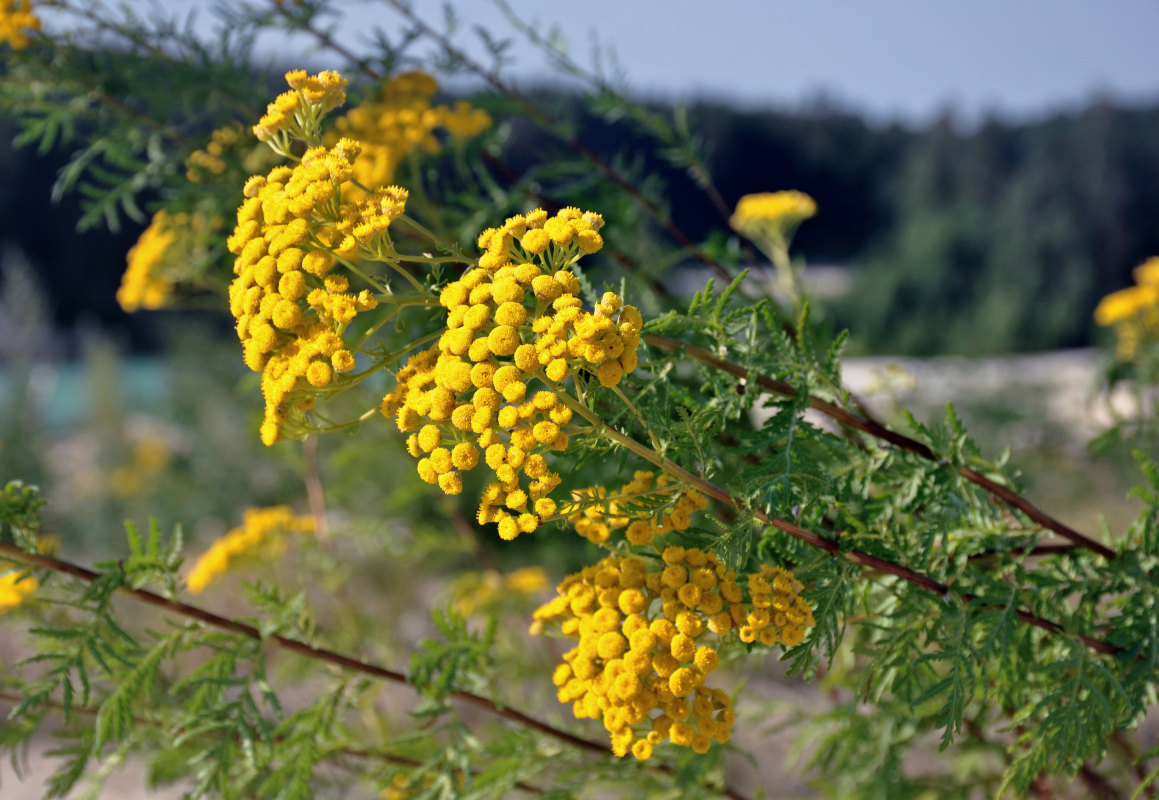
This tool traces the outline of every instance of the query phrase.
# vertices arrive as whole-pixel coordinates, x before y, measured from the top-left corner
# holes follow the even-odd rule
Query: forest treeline
[[[687,125],[702,147],[717,190],[729,205],[745,193],[793,188],[815,197],[821,213],[801,227],[793,246],[808,262],[849,266],[854,289],[832,309],[839,325],[850,327],[859,350],[905,354],[950,353],[975,354],[1082,346],[1096,334],[1090,315],[1100,296],[1130,283],[1130,270],[1159,247],[1159,106],[1125,107],[1101,100],[1079,110],[1024,122],[989,121],[964,131],[949,114],[922,128],[874,124],[849,111],[821,106],[802,111],[753,111],[702,101],[686,107]],[[142,314],[131,320],[117,307],[114,297],[127,251],[142,227],[75,233],[75,197],[52,204],[49,189],[68,152],[41,154],[10,146],[14,131],[0,124],[0,253],[21,252],[34,267],[62,330],[99,324],[138,350],[155,343],[155,321]],[[609,161],[661,172],[663,187],[649,187],[666,201],[674,223],[697,241],[719,237],[725,221],[682,166],[660,162],[644,128],[624,119],[601,114],[579,96],[555,93],[539,97],[558,118],[567,119],[575,136]],[[502,167],[532,182],[531,165],[549,163],[555,143],[521,120],[502,139]]]

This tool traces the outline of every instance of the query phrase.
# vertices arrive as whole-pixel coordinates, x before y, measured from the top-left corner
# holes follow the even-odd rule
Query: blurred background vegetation
[[[1023,122],[985,121],[964,131],[949,114],[924,127],[874,124],[857,115],[821,103],[806,112],[754,111],[701,102],[686,107],[687,124],[708,150],[708,167],[726,203],[748,192],[792,186],[816,198],[822,212],[796,235],[795,250],[811,264],[841,269],[833,310],[839,325],[850,328],[856,351],[900,355],[1009,353],[1091,345],[1096,331],[1090,315],[1099,298],[1130,283],[1130,270],[1159,249],[1159,136],[1159,106],[1130,107],[1095,101],[1082,110]],[[13,148],[14,131],[0,124],[0,252],[19,253],[35,266],[36,281],[47,299],[56,353],[78,356],[87,333],[98,329],[132,352],[155,351],[163,341],[161,328],[180,315],[123,314],[114,297],[124,266],[124,255],[144,226],[128,222],[120,232],[74,232],[79,213],[74,195],[53,204],[49,190],[68,153]],[[641,132],[594,114],[581,96],[543,90],[536,96],[582,140],[608,161],[626,161],[660,177],[674,223],[700,241],[720,226],[709,199],[683,170],[665,163]],[[527,121],[515,122],[500,158],[522,175],[551,159],[553,145]],[[673,107],[655,106],[652,110],[672,116]]]

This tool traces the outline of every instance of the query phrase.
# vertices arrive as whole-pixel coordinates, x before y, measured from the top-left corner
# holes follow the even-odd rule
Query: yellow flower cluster
[[[766,236],[783,239],[788,238],[799,224],[817,213],[817,203],[808,195],[798,191],[778,191],[780,192],[751,194],[743,196],[738,202],[730,221],[731,228],[742,234],[753,239]]]
[[[38,581],[29,575],[29,571],[25,569],[19,569],[0,574],[0,615],[4,614],[13,608],[20,606],[26,598],[35,592],[38,587]]]
[[[437,154],[442,147],[435,131],[441,128],[455,138],[472,138],[491,126],[491,119],[487,112],[460,100],[454,106],[433,105],[431,100],[438,90],[438,84],[429,74],[415,71],[401,74],[385,82],[379,97],[350,110],[334,123],[338,134],[358,140],[363,146],[363,154],[356,167],[355,179],[364,186],[375,186],[392,182],[399,163],[415,152]]]
[[[602,486],[575,492],[575,502],[582,505],[581,510],[567,517],[578,534],[596,544],[602,544],[608,540],[612,531],[627,527],[626,538],[632,545],[648,545],[654,538],[675,530],[686,531],[691,523],[691,515],[707,507],[707,498],[695,489],[687,488],[673,481],[666,475],[655,476],[651,471],[637,471],[632,480],[610,495]],[[670,502],[674,493],[676,502]]]
[[[314,395],[331,384],[337,374],[352,372],[356,360],[341,335],[358,313],[376,308],[378,301],[367,288],[354,295],[344,274],[334,271],[337,256],[350,259],[379,250],[391,221],[403,213],[407,192],[399,187],[383,187],[361,203],[339,203],[340,186],[350,179],[359,148],[354,141],[343,139],[331,148],[318,147],[308,150],[294,167],[277,166],[266,176],[254,176],[246,183],[234,233],[226,244],[235,255],[234,278],[229,290],[230,306],[250,369],[263,373],[262,387],[267,407],[260,438],[269,446],[285,435],[300,435],[292,426],[295,416],[312,405]]]
[[[1133,360],[1143,342],[1159,340],[1159,255],[1149,259],[1134,269],[1136,285],[1112,293],[1102,298],[1095,310],[1094,317],[1097,324],[1104,327],[1113,327],[1116,335],[1116,350],[1118,358],[1123,361]]]
[[[210,236],[216,237],[223,223],[222,217],[207,218],[206,214],[181,212],[176,213],[160,210],[154,214],[150,224],[127,254],[127,267],[116,296],[123,310],[131,314],[141,309],[155,310],[169,304],[175,287],[196,272],[208,254]]]
[[[218,176],[225,172],[227,164],[224,158],[226,151],[243,142],[243,131],[239,125],[233,124],[214,130],[211,134],[210,140],[203,149],[195,150],[185,161],[187,179],[194,183],[200,183],[209,176]]]
[[[578,279],[569,267],[584,255],[601,249],[601,216],[567,207],[551,218],[542,209],[508,219],[502,228],[487,229],[478,239],[485,251],[476,268],[444,286],[439,301],[447,310],[447,329],[435,346],[411,357],[397,376],[399,386],[384,398],[382,414],[396,418],[400,431],[412,434],[406,443],[422,479],[453,495],[462,491],[462,474],[484,461],[498,479],[485,488],[478,514],[479,524],[497,523],[500,537],[509,540],[539,528],[542,518],[554,514],[558,505],[548,495],[561,481],[549,468],[544,453],[566,450],[569,438],[565,429],[574,412],[557,394],[558,384],[585,371],[610,388],[636,366],[642,318],[638,310],[608,291],[591,313],[583,309]],[[533,392],[533,381],[539,381],[546,389]],[[525,489],[520,481],[521,473],[531,481]]]
[[[750,643],[759,640],[761,644],[770,646],[779,643],[786,647],[793,647],[803,641],[805,630],[815,624],[811,606],[799,593],[805,588],[790,572],[779,567],[762,565],[759,573],[750,575],[747,582],[753,610],[738,629],[738,635],[742,642]]]
[[[752,629],[754,614],[764,630],[781,631],[783,643],[801,641],[795,634],[784,636],[789,626],[759,613],[778,606],[786,596],[790,610],[809,606],[797,593],[800,587],[785,570],[765,571],[748,579],[754,602],[750,611],[734,571],[725,567],[711,552],[669,545],[663,552],[660,565],[632,556],[610,556],[561,582],[557,596],[535,612],[531,633],[542,634],[550,623],[577,645],[565,654],[553,677],[560,703],[572,703],[576,718],[601,719],[611,738],[613,752],[622,757],[630,752],[639,760],[650,758],[656,745],[666,740],[704,754],[714,742],[728,742],[734,718],[731,699],[723,690],[708,686],[706,680],[718,667],[720,645],[730,631]],[[812,624],[811,612],[801,624]]]
[[[19,50],[25,48],[29,41],[26,31],[31,30],[39,31],[41,27],[41,22],[32,9],[31,0],[0,0],[0,43],[8,42],[15,49]]]
[[[454,609],[462,615],[466,616],[508,597],[533,594],[547,588],[549,584],[547,573],[540,567],[530,565],[502,576],[496,569],[480,573],[468,573],[456,581],[451,588]]]
[[[338,73],[333,71],[325,71],[315,75],[308,75],[305,70],[297,69],[286,73],[285,78],[291,88],[277,97],[267,108],[267,112],[253,128],[253,132],[260,141],[269,141],[276,138],[281,134],[291,133],[308,140],[317,135],[319,121],[324,114],[346,102],[345,88],[348,82]]]
[[[249,556],[273,556],[281,551],[285,544],[282,534],[296,532],[312,532],[314,528],[313,518],[309,516],[295,516],[288,506],[248,509],[244,512],[242,525],[229,531],[224,537],[216,541],[197,561],[187,577],[186,585],[193,594],[200,594],[210,583],[223,574],[240,559]]]
[[[175,221],[164,209],[155,213],[150,224],[127,254],[127,267],[116,295],[119,304],[127,313],[132,313],[143,307],[149,310],[161,308],[168,302],[173,288],[173,281],[160,274],[159,266],[176,237]]]

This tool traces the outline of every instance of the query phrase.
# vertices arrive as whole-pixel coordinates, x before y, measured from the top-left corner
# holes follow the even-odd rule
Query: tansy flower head
[[[576,717],[601,719],[610,736],[613,752],[646,760],[663,741],[704,754],[714,742],[728,742],[734,718],[730,696],[707,683],[720,664],[720,649],[740,624],[740,640],[792,646],[800,642],[805,628],[813,624],[812,609],[799,595],[802,586],[784,569],[765,566],[748,580],[753,599],[752,605],[742,603],[742,591],[732,570],[726,568],[712,553],[673,545],[664,550],[662,563],[627,556],[611,556],[562,581],[555,598],[535,611],[531,633],[540,634],[550,625],[576,642],[552,675],[559,701],[571,704]],[[664,581],[659,576],[679,570],[681,581]]]
[[[338,255],[347,260],[374,256],[389,245],[389,224],[403,213],[408,192],[399,187],[379,188],[371,198],[358,204],[337,202],[342,185],[350,179],[360,150],[358,142],[343,138],[332,146],[307,149],[296,166],[277,166],[265,176],[254,176],[246,182],[235,228],[226,245],[236,256],[229,298],[248,367],[262,374],[262,388],[267,406],[260,437],[268,446],[287,436],[301,436],[309,431],[304,415],[318,395],[344,386],[357,363],[343,336],[354,317],[375,308],[379,301],[367,288],[355,293],[346,274],[335,270]]]
[[[731,228],[749,238],[756,239],[767,237],[783,241],[790,239],[797,226],[817,213],[816,203],[810,196],[798,191],[777,191],[779,192],[744,195],[738,202],[730,221]]]
[[[242,525],[229,531],[224,537],[216,541],[195,563],[186,580],[187,586],[192,593],[199,594],[212,582],[243,558],[276,555],[284,546],[283,534],[294,532],[311,532],[315,529],[312,516],[295,516],[287,506],[249,509],[244,512]]]
[[[29,575],[28,570],[18,569],[0,574],[0,616],[23,603],[27,597],[34,593],[38,587],[38,581]]]
[[[1094,311],[1095,322],[1102,327],[1113,327],[1116,335],[1116,350],[1119,360],[1126,362],[1134,359],[1143,343],[1159,340],[1159,257],[1152,257],[1133,270],[1137,285],[1114,292],[1102,298]]]
[[[383,84],[378,97],[350,110],[336,121],[337,133],[359,140],[363,146],[363,156],[356,165],[355,180],[363,186],[372,187],[390,183],[394,178],[399,164],[415,153],[437,154],[443,147],[437,134],[442,129],[455,138],[468,138],[479,134],[491,125],[490,115],[460,100],[453,107],[432,104],[432,100],[439,86],[432,76],[419,72],[407,72],[389,79]]]
[[[315,140],[319,132],[318,123],[326,113],[346,102],[345,88],[348,82],[335,71],[325,71],[315,75],[309,75],[302,69],[288,71],[285,76],[291,90],[280,95],[268,105],[266,113],[253,128],[254,135],[261,141],[269,141],[283,131],[289,131],[304,140]]]
[[[208,253],[207,238],[221,222],[220,218],[211,220],[201,213],[172,213],[162,210],[154,214],[150,224],[127,254],[127,267],[116,297],[123,310],[132,313],[140,309],[155,310],[168,304],[176,284],[191,273]]]
[[[19,50],[27,47],[29,40],[26,31],[39,31],[41,27],[41,22],[32,9],[31,0],[0,0],[0,44],[7,42],[14,49]]]
[[[658,477],[650,471],[637,471],[632,480],[613,492],[598,488],[577,491],[564,511],[577,532],[597,544],[608,540],[611,532],[626,528],[625,535],[631,545],[647,545],[656,538],[674,530],[681,531],[689,529],[692,514],[707,507],[707,499],[700,492],[673,482],[665,474]]]
[[[434,347],[413,357],[398,375],[398,386],[383,399],[382,412],[396,418],[399,429],[408,432],[423,419],[449,441],[473,443],[485,455],[483,462],[496,476],[481,501],[477,517],[481,524],[496,523],[504,540],[533,531],[556,510],[556,501],[549,496],[561,478],[549,469],[545,455],[567,449],[572,410],[562,396],[566,379],[582,371],[606,386],[614,386],[636,366],[642,318],[637,310],[609,291],[591,313],[583,309],[578,278],[569,268],[581,257],[603,245],[596,232],[597,215],[567,208],[552,217],[540,210],[508,219],[503,227],[487,229],[476,239],[483,252],[477,266],[442,288],[438,300],[446,310],[446,329]],[[450,461],[447,470],[419,455],[419,477],[444,489],[461,487],[459,473],[473,468],[478,460]],[[540,251],[528,250],[519,242],[535,231],[546,231],[550,226],[554,234]]]

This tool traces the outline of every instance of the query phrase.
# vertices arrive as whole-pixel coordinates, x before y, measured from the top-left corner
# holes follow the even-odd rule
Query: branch
[[[851,562],[896,577],[943,598],[951,597],[951,587],[906,566],[857,550],[842,550],[838,542],[780,517],[772,517],[763,510],[747,507],[719,486],[683,468],[641,443],[610,426],[569,395],[556,391],[562,402],[596,426],[600,435],[622,446],[691,487],[712,498],[808,544]],[[1020,609],[1016,615],[1022,623],[1059,635],[1076,637],[1092,650],[1109,655],[1118,655],[1123,652],[1121,648],[1104,640],[1082,634],[1072,634],[1060,624]],[[966,604],[978,599],[977,594],[961,593],[957,596]]]
[[[212,627],[253,640],[266,642],[276,647],[319,661],[382,680],[409,686],[404,674],[379,665],[279,635],[263,637],[257,627],[182,602],[169,599],[147,590],[121,587],[121,591],[145,603],[201,622]],[[602,745],[568,733],[513,709],[502,707],[487,698],[464,691],[454,691],[450,696],[589,752],[608,753],[608,749]],[[14,561],[68,575],[84,582],[90,583],[101,577],[99,573],[81,566],[49,556],[27,553],[10,544],[0,543],[0,555]]]
[[[1082,547],[1104,557],[1109,561],[1117,557],[1113,550],[1075,530],[1040,509],[1023,496],[968,467],[958,467],[957,474],[1027,515],[1031,520]],[[642,337],[647,344],[669,352],[684,350],[689,357],[706,365],[738,377],[754,381],[765,390],[788,397],[795,397],[799,394],[797,389],[785,382],[762,375],[753,375],[742,366],[718,357],[706,349],[666,336],[649,334]],[[844,425],[890,443],[929,461],[942,462],[941,458],[924,443],[889,429],[875,421],[852,413],[834,404],[818,398],[809,397],[810,407]]]

